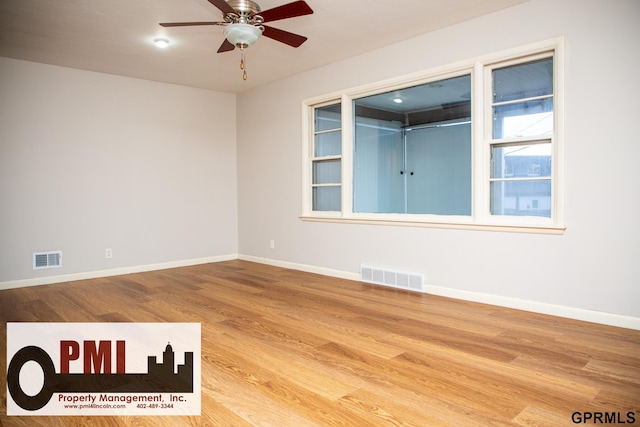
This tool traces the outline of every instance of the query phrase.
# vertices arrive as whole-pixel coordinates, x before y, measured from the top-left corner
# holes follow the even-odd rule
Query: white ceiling
[[[526,0],[306,0],[315,14],[269,23],[273,27],[306,36],[309,40],[297,49],[264,37],[246,50],[248,79],[244,82],[239,68],[240,54],[238,50],[221,54],[215,53],[224,39],[222,26],[209,26],[162,28],[159,22],[204,21],[220,21],[223,14],[206,0],[0,0],[0,56],[157,81],[238,93],[281,78],[360,54],[447,26],[518,4]],[[290,2],[286,0],[258,0],[263,11]],[[171,46],[163,50],[156,47],[152,42],[157,36],[171,40]]]

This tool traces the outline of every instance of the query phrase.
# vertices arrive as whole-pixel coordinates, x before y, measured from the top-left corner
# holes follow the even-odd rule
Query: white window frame
[[[304,142],[302,153],[303,170],[302,189],[302,212],[300,218],[307,221],[318,221],[451,228],[557,234],[564,233],[564,114],[564,38],[556,38],[409,75],[304,100],[302,104],[302,137]],[[458,76],[471,74],[472,89],[472,214],[467,216],[411,214],[353,213],[353,149],[354,129],[352,104],[354,99]],[[552,157],[551,183],[552,187],[551,217],[491,215],[490,210],[490,166],[491,146],[497,142],[493,140],[492,70],[553,55],[554,63],[554,130],[553,134],[542,136],[513,138],[507,141],[521,142],[551,139]],[[312,176],[314,132],[314,108],[341,102],[342,120],[342,190],[341,211],[312,211]]]

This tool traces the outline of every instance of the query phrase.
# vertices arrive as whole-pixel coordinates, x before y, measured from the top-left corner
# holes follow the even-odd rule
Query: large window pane
[[[332,184],[341,182],[341,160],[331,160],[329,161],[318,161],[313,163],[313,184]]]
[[[491,183],[491,214],[496,215],[525,216],[532,216],[551,217],[551,179],[543,180],[511,181],[497,181]]]
[[[512,178],[535,177],[551,177],[551,159],[552,151],[550,142],[545,143],[521,145],[498,145],[492,147],[491,160],[491,178]]]
[[[397,213],[455,215],[471,215],[471,180],[471,75],[465,75],[387,92],[355,100],[353,105],[355,128],[353,178],[353,212],[370,213]]]
[[[341,187],[337,186],[328,186],[326,187],[317,187],[313,188],[312,203],[314,211],[341,211]]]
[[[493,74],[494,102],[503,102],[549,95],[553,94],[553,58],[548,58],[543,60],[502,68],[495,70]]]

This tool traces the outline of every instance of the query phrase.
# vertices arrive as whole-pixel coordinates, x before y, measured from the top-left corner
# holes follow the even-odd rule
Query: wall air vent
[[[33,253],[33,269],[35,270],[40,269],[57,268],[62,266],[62,251],[53,251],[51,252],[41,252]]]
[[[425,282],[425,275],[421,273],[410,272],[384,268],[376,267],[365,265],[361,265],[361,269],[360,280],[364,282],[419,292],[424,292]]]

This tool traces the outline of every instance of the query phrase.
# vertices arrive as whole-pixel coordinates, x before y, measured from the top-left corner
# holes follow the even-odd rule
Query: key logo
[[[169,323],[7,323],[7,356],[9,361],[7,375],[7,415],[200,415],[200,324]],[[179,354],[174,353],[174,347],[186,350]],[[100,339],[86,339],[94,335]],[[141,370],[143,360],[147,365]]]

